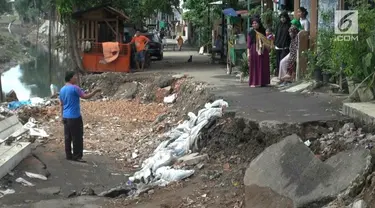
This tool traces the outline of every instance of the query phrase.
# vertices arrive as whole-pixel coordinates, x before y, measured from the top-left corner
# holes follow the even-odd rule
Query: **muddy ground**
[[[4,187],[13,187],[17,193],[1,199],[9,207],[16,204],[35,203],[41,200],[38,207],[45,207],[47,203],[41,202],[53,199],[66,200],[67,196],[83,189],[91,189],[97,194],[127,181],[129,176],[140,168],[141,164],[164,138],[162,134],[186,118],[186,114],[191,111],[196,113],[205,103],[214,99],[208,87],[183,75],[172,75],[164,73],[121,74],[106,73],[82,77],[82,87],[86,90],[101,88],[103,93],[90,100],[82,102],[85,131],[85,157],[89,163],[83,165],[64,161],[63,135],[59,109],[56,105],[40,108],[24,108],[19,111],[20,118],[25,122],[31,116],[37,119],[50,136],[45,140],[36,140],[34,153],[46,164],[51,176],[47,182],[31,180],[37,187],[27,188],[13,182],[15,178],[20,176],[29,179],[23,174],[24,170],[40,173],[44,173],[39,160],[31,156],[20,164],[14,172],[14,176],[8,176],[2,183]],[[210,158],[201,165],[193,167],[196,171],[193,177],[162,188],[156,188],[145,193],[136,198],[100,198],[95,204],[104,207],[137,207],[141,208],[164,207],[176,208],[205,207],[243,207],[244,197],[243,176],[249,162],[263,151],[266,147],[279,141],[286,136],[296,132],[303,140],[312,142],[311,149],[318,157],[324,160],[340,151],[358,146],[365,148],[372,146],[375,141],[371,134],[348,124],[349,120],[320,121],[303,123],[285,123],[274,121],[258,122],[238,117],[232,111],[226,111],[223,118],[211,122],[203,131],[198,145],[201,153],[207,153]],[[369,176],[368,182],[361,196],[371,203],[374,184]],[[163,97],[177,93],[177,98],[174,104],[163,104]],[[59,188],[59,193],[39,194],[42,188],[55,190]],[[334,138],[346,138],[342,140]]]

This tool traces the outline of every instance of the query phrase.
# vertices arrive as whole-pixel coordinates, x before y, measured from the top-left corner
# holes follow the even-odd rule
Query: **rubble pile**
[[[361,128],[356,128],[354,123],[345,123],[342,127],[338,132],[331,132],[327,134],[322,135],[322,137],[313,142],[310,146],[308,140],[304,143],[311,147],[312,151],[322,159],[323,161],[339,152],[357,147],[362,148],[372,149],[375,144],[375,135],[368,133],[364,133]]]
[[[188,115],[190,119],[185,121],[170,131],[165,134],[166,140],[160,143],[158,147],[155,150],[153,155],[142,163],[142,169],[136,172],[132,178],[131,176],[130,181],[139,184],[139,192],[144,191],[153,186],[164,186],[172,182],[181,180],[194,174],[194,170],[187,170],[175,168],[171,166],[177,161],[179,160],[191,165],[196,165],[201,161],[208,157],[207,155],[187,155],[197,149],[197,142],[201,129],[208,125],[212,119],[218,118],[223,115],[223,108],[228,107],[228,103],[223,100],[218,100],[212,103],[207,103],[204,108],[199,111],[197,115],[191,112]]]

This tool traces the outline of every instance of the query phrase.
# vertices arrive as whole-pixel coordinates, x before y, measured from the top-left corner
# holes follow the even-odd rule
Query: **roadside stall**
[[[246,20],[240,16],[247,13],[247,10],[236,11],[232,8],[228,8],[223,10],[225,17],[227,28],[227,34],[226,34],[228,42],[227,43],[227,74],[231,74],[234,66],[239,66],[244,52],[245,54],[247,50],[246,37]]]
[[[73,18],[75,19],[77,26],[77,45],[81,52],[82,62],[84,69],[88,72],[130,72],[131,54],[131,45],[128,43],[124,43],[125,32],[124,23],[130,21],[128,17],[122,12],[108,5],[106,6],[100,6],[73,13]]]

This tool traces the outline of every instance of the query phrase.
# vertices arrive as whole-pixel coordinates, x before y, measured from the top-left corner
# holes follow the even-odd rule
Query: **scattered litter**
[[[164,167],[161,167],[156,170],[156,178],[159,179],[159,186],[163,186],[167,185],[171,182],[179,181],[189,177],[194,174],[195,171],[193,170],[180,170],[174,169],[168,166]]]
[[[304,142],[305,145],[309,147],[311,144],[310,140],[308,140]]]
[[[171,95],[170,95],[166,97],[164,97],[164,103],[169,104],[174,103],[177,98],[177,94],[176,93]]]
[[[132,158],[135,159],[138,157],[138,154],[134,152],[132,154]]]
[[[30,134],[31,136],[35,136],[43,138],[45,138],[49,136],[43,129],[31,128],[30,129]]]
[[[159,144],[159,145],[154,152],[154,155],[147,159],[142,164],[142,169],[134,174],[134,176],[128,179],[133,182],[140,181],[145,184],[164,186],[173,181],[177,181],[189,177],[194,174],[194,170],[179,170],[168,167],[171,165],[177,160],[183,156],[190,153],[197,141],[197,139],[202,128],[209,123],[209,120],[223,116],[223,109],[228,107],[228,103],[221,99],[215,101],[212,103],[207,103],[204,108],[199,111],[197,116],[193,113],[189,113],[189,120],[185,121],[164,135],[169,139]]]
[[[25,173],[29,178],[33,178],[43,180],[47,180],[47,177],[43,176],[44,175],[29,172],[25,171]]]
[[[7,189],[5,190],[0,190],[0,198],[4,197],[5,195],[14,194],[15,192],[15,190],[11,189]]]
[[[20,177],[15,180],[17,181],[15,182],[20,183],[24,186],[31,186],[29,187],[36,186],[34,184]]]

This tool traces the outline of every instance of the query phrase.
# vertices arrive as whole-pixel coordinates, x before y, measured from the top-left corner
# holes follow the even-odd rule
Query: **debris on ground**
[[[15,182],[20,183],[25,186],[31,186],[29,187],[36,186],[34,184],[20,177],[15,180],[17,181]]]
[[[324,134],[316,140],[312,142],[311,148],[315,154],[319,155],[323,161],[338,153],[348,149],[353,149],[351,148],[359,147],[368,149],[372,149],[375,144],[375,135],[368,133],[364,133],[361,128],[356,128],[354,123],[345,123],[342,127],[338,132],[332,131],[326,134]]]
[[[165,135],[167,139],[160,144],[156,149],[153,156],[149,158],[142,163],[142,169],[134,174],[135,175],[129,179],[133,182],[141,182],[140,185],[155,185],[164,186],[174,181],[189,177],[195,172],[192,170],[176,170],[170,167],[178,158],[190,153],[190,151],[195,149],[198,136],[202,128],[206,126],[209,122],[209,120],[221,117],[223,114],[223,108],[228,107],[228,103],[223,100],[216,100],[215,102],[206,104],[204,109],[200,110],[197,115],[191,112],[188,114],[190,118],[170,131]]]
[[[244,178],[247,206],[252,207],[262,205],[261,207],[275,207],[276,205],[287,208],[300,207],[309,207],[313,205],[325,205],[329,199],[332,200],[337,196],[352,195],[354,191],[365,184],[365,179],[372,169],[371,156],[370,152],[365,149],[357,149],[341,152],[331,157],[324,162],[318,160],[310,150],[301,140],[297,135],[292,135],[273,145],[267,148],[256,158],[249,165]],[[274,196],[267,199],[261,199],[265,195]],[[345,193],[342,195],[343,189]]]
[[[43,180],[47,180],[47,177],[40,174],[33,173],[25,171],[27,172],[25,172],[26,176],[28,176],[30,178],[38,179]]]
[[[7,189],[5,190],[0,190],[0,198],[4,197],[5,195],[14,194],[15,192],[15,190],[13,189]]]

